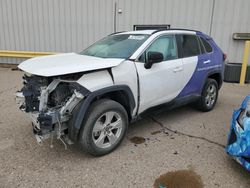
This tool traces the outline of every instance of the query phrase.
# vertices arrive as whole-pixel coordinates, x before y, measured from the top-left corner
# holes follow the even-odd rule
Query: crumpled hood
[[[26,72],[34,75],[45,76],[45,77],[61,75],[80,72],[95,70],[113,67],[119,65],[125,59],[107,58],[101,58],[83,55],[78,54],[74,53],[65,53],[63,54],[53,55],[38,57],[26,60],[19,65],[18,68]]]

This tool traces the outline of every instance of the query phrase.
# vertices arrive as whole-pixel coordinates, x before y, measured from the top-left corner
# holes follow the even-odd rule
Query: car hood
[[[34,75],[45,76],[45,77],[61,75],[74,73],[88,71],[101,69],[113,67],[119,65],[125,59],[111,58],[101,58],[90,56],[82,55],[74,53],[65,53],[63,54],[53,55],[38,57],[26,60],[19,65],[18,68],[26,72]]]

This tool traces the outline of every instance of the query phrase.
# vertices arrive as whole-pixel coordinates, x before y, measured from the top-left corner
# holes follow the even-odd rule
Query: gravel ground
[[[190,106],[187,106],[170,111],[161,112],[151,117],[146,117],[142,120],[131,125],[127,135],[120,147],[110,154],[99,158],[94,158],[83,153],[74,146],[70,146],[68,150],[65,150],[63,145],[58,141],[54,141],[54,148],[49,147],[49,141],[40,146],[36,142],[32,134],[31,123],[27,115],[19,111],[14,99],[14,94],[21,86],[21,72],[4,68],[0,68],[0,106],[1,110],[0,117],[0,187],[72,187],[152,187],[156,178],[165,173],[173,170],[194,169],[201,177],[205,187],[209,188],[218,187],[233,188],[238,187],[247,188],[250,184],[250,174],[239,165],[226,154],[224,148],[220,145],[225,145],[230,124],[230,120],[233,109],[238,107],[244,96],[248,93],[250,89],[249,85],[242,87],[236,84],[231,84],[225,83],[222,87],[217,105],[213,111],[206,113],[199,112]],[[135,145],[129,140],[135,136],[143,137],[147,140],[144,143]],[[170,129],[179,131],[184,134],[175,134],[167,130],[168,134],[164,133],[162,125],[165,130]]]

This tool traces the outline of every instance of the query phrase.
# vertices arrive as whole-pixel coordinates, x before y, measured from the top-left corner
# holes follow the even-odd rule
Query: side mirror
[[[154,63],[158,63],[163,61],[163,54],[159,52],[157,52],[149,51],[147,54],[147,61],[144,65],[144,66],[146,69],[150,69]]]

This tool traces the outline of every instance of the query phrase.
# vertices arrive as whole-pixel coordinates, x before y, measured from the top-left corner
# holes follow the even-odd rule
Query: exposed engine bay
[[[32,120],[33,131],[38,143],[40,143],[44,140],[50,138],[53,140],[53,136],[62,141],[66,148],[65,140],[68,144],[72,143],[67,136],[68,127],[67,122],[71,117],[73,110],[76,106],[84,97],[89,91],[83,87],[76,82],[83,74],[81,72],[76,74],[66,75],[54,77],[45,77],[37,76],[33,75],[29,76],[26,73],[23,77],[23,82],[24,86],[21,90],[16,93],[16,99],[18,103],[21,110],[29,113]]]

